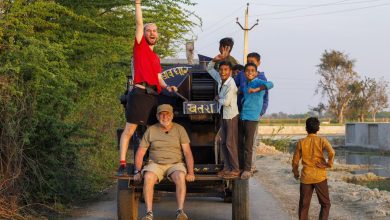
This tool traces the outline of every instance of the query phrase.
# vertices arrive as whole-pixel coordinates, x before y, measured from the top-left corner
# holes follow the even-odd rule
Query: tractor
[[[186,130],[190,138],[190,144],[194,159],[194,171],[196,178],[195,182],[187,183],[187,193],[186,197],[217,197],[221,198],[221,202],[232,202],[232,219],[236,220],[241,219],[248,219],[249,212],[248,201],[248,181],[239,179],[235,180],[226,180],[217,176],[217,172],[221,170],[223,166],[220,152],[219,129],[221,118],[218,111],[218,102],[214,100],[217,94],[217,84],[206,71],[206,63],[202,61],[200,65],[169,64],[163,64],[163,71],[162,76],[168,85],[175,85],[179,90],[175,93],[170,93],[164,90],[159,96],[159,104],[169,104],[173,106],[174,112],[174,117],[173,121],[183,126]],[[138,208],[139,202],[143,200],[142,195],[142,190],[143,184],[133,181],[134,157],[143,134],[147,127],[139,125],[129,144],[128,150],[133,151],[132,158],[127,165],[127,176],[117,176],[117,211],[118,219],[123,220],[134,220],[138,219]],[[166,179],[155,185],[154,200],[157,201],[162,196],[166,196],[175,192],[175,184]],[[119,140],[123,129],[117,129],[118,148],[119,150]],[[147,154],[143,160],[147,162]],[[124,96],[120,100],[125,101]]]

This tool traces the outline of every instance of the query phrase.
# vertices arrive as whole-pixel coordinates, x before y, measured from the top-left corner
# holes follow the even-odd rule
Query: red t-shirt
[[[136,39],[135,39],[133,51],[134,77],[133,75],[134,84],[146,82],[150,85],[155,85],[157,88],[157,92],[160,93],[161,91],[161,87],[158,80],[158,74],[162,72],[161,64],[160,63],[160,59],[157,54],[150,49],[149,45],[146,40],[143,36],[139,44],[138,44]]]

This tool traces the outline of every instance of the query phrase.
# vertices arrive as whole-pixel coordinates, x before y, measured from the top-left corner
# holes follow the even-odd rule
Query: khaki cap
[[[173,114],[173,107],[171,105],[167,104],[161,104],[163,105],[159,105],[157,109],[157,114],[161,113],[159,112],[165,112],[163,111],[167,112],[171,112],[169,113]]]

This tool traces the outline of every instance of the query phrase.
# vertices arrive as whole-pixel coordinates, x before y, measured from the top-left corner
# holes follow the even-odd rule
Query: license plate
[[[219,113],[218,110],[218,104],[220,104],[216,101],[192,101],[188,102],[183,102],[183,108],[184,114],[215,114]]]

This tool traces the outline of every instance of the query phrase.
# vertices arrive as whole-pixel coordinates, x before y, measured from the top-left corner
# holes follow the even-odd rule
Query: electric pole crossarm
[[[250,28],[248,29],[251,30],[260,23],[258,23],[259,21],[259,19],[257,19],[257,22]]]
[[[256,26],[259,24],[259,19],[257,19],[257,21],[251,28],[247,29],[245,28],[239,23],[238,18],[238,16],[236,19],[236,23],[240,26],[242,30],[247,31],[251,30]]]
[[[243,30],[247,30],[239,23],[238,18],[237,16],[236,20],[237,18],[236,22],[241,28]]]
[[[236,22],[244,32],[244,55],[243,59],[244,63],[245,64],[247,60],[248,46],[248,32],[254,28],[259,23],[259,19],[257,19],[257,22],[250,28],[248,28],[248,25],[249,3],[247,3],[247,7],[245,11],[245,23],[244,27],[240,24],[237,16]]]

